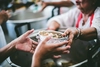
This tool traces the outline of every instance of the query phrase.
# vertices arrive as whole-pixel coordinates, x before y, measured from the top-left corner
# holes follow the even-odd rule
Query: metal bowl
[[[41,31],[40,30],[38,34],[38,38],[40,41],[44,40],[47,36],[51,36],[51,39],[46,43],[59,43],[68,39],[67,35],[66,37],[64,37],[62,36],[62,32],[55,31],[51,30],[42,30]]]

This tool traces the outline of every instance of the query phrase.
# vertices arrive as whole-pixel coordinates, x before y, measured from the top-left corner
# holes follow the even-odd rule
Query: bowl
[[[39,30],[38,37],[39,41],[43,41],[47,36],[51,36],[51,38],[48,42],[47,40],[47,43],[59,43],[63,41],[68,40],[68,39],[67,35],[66,37],[62,36],[62,32],[55,31],[51,30],[41,30],[40,32]]]

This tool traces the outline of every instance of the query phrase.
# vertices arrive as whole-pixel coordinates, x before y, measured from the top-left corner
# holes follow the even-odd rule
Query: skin
[[[37,47],[32,59],[33,63],[32,61],[32,67],[41,67],[41,62],[43,57],[48,55],[52,53],[53,55],[53,52],[57,49],[55,48],[50,46],[56,46],[54,45],[58,46],[62,44],[55,45],[57,44],[50,45],[46,45],[46,43],[48,40],[48,38],[46,39],[40,43]],[[91,1],[89,0],[76,0],[77,6],[83,14],[83,18],[84,22],[88,20],[87,19],[89,16],[89,14],[90,16],[95,9],[95,6],[91,6],[93,5],[91,4],[96,2],[88,3]],[[97,38],[97,31],[94,27],[90,27],[85,29],[80,29],[80,34],[79,39],[89,41],[87,40],[91,40]],[[78,34],[79,32],[77,28],[73,27],[69,28],[67,28],[63,34],[63,36],[67,36],[68,34],[68,38],[69,38],[67,42],[66,41],[67,47],[66,45],[65,50],[67,50],[67,52],[72,43],[74,39]],[[54,26],[49,26],[48,29],[56,30],[59,26],[59,23],[58,25],[56,21],[53,22],[49,25],[53,25]],[[85,10],[88,9],[89,8],[89,10]],[[57,24],[56,26],[54,25]],[[57,50],[58,51],[61,49]],[[56,24],[53,24],[54,23]]]
[[[9,11],[2,10],[0,13],[0,25],[4,22],[5,22],[9,19],[7,18],[11,18],[10,17]]]
[[[83,26],[85,24],[91,14],[93,13],[97,6],[95,6],[95,4],[97,0],[91,0],[93,1],[89,0],[75,0],[77,8],[82,12],[83,22]],[[54,20],[53,20],[47,28],[47,29],[52,30],[57,30],[60,26],[58,22]]]
[[[55,2],[43,2],[42,0],[42,7],[41,11],[43,11],[47,6],[51,6],[64,7],[70,7],[74,5],[70,0],[65,0],[67,1]]]
[[[28,37],[34,30],[30,30],[28,31],[19,37],[7,44],[5,47],[1,48],[0,49],[0,63],[4,61],[5,59],[11,55],[16,51],[19,50],[27,52],[34,53],[34,51],[38,43],[34,41]]]
[[[49,37],[48,37],[43,41],[40,42],[35,51],[32,59],[32,63],[31,67],[41,67],[41,63],[43,58],[46,57],[50,56],[56,53],[59,54],[65,53],[69,53],[70,46],[72,43],[75,36],[77,36],[78,32],[78,30],[77,29],[73,27],[74,28],[69,28],[65,31],[63,35],[68,35],[69,36],[69,40],[64,42],[62,42],[58,44],[49,44],[45,43],[51,38]],[[88,40],[86,41],[93,39],[97,37],[96,29],[93,27],[92,27],[85,29],[81,29],[81,36],[79,38],[83,40]],[[62,48],[61,46],[65,44],[67,44],[67,46]]]
[[[79,39],[87,41],[92,40],[97,38],[97,32],[95,28],[94,27],[90,27],[85,29],[80,29],[80,33],[81,31],[79,38]],[[74,39],[78,34],[79,32],[77,31],[79,30],[74,27],[72,27],[67,29],[66,29],[63,35],[64,36],[68,36],[66,35],[70,36],[68,38],[68,44],[66,45],[71,45]]]
[[[30,67],[41,67],[41,61],[45,58],[43,57],[47,57],[55,54],[58,55],[64,53],[69,53],[69,50],[67,50],[71,47],[70,46],[62,47],[60,47],[68,43],[67,41],[61,42],[62,43],[53,44],[45,43],[52,37],[48,36],[45,40],[44,38],[44,41],[41,41],[37,47],[34,53],[32,60],[32,66]]]

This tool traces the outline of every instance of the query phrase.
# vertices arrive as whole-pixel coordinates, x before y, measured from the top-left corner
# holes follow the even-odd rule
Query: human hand
[[[73,27],[69,28],[68,28],[64,31],[63,36],[68,36],[68,44],[66,45],[71,45],[73,41],[73,39],[77,36],[78,32],[78,29]]]
[[[42,7],[40,11],[43,11],[48,5],[49,4],[43,1],[41,1],[41,3]]]
[[[0,13],[0,24],[2,24],[2,23],[7,21],[8,19],[9,17],[10,19],[10,15],[8,11],[2,10]]]
[[[69,46],[61,47],[69,42],[66,41],[62,42],[53,44],[51,43],[47,43],[47,41],[52,37],[49,36],[47,37],[42,41],[41,40],[37,47],[34,54],[38,59],[38,57],[42,59],[46,58],[44,59],[51,57],[55,55],[59,55],[63,53],[69,53],[69,50],[67,50],[71,47]]]
[[[33,31],[34,30],[30,30],[28,31],[13,41],[14,44],[16,49],[19,50],[26,51],[27,52],[34,53],[34,51],[38,43],[34,41],[28,37]]]

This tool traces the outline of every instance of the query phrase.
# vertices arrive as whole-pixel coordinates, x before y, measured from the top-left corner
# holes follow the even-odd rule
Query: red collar
[[[76,28],[80,27],[79,26],[80,21],[82,18],[82,13],[80,13],[78,17],[77,23],[76,24]],[[94,13],[93,13],[90,18],[90,27],[92,25],[92,21],[94,16]]]

